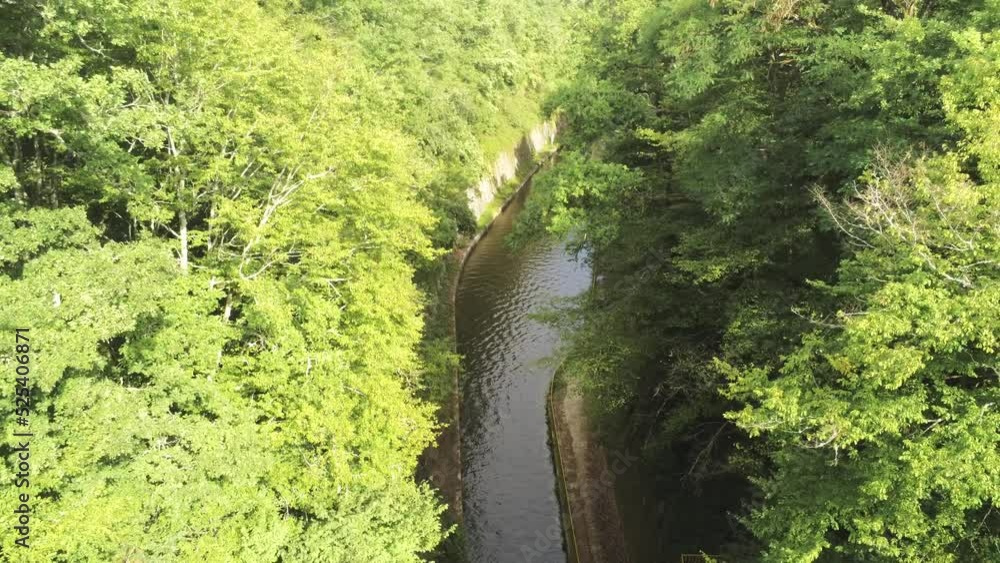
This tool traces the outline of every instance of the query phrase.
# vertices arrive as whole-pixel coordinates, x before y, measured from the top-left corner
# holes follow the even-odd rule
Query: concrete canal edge
[[[615,490],[615,480],[627,469],[629,460],[620,456],[611,463],[598,437],[592,430],[584,408],[584,399],[574,378],[566,378],[561,366],[556,371],[550,384],[547,401],[550,433],[557,481],[557,490],[563,518],[563,526],[570,563],[628,563],[628,555]]]
[[[559,425],[561,417],[558,412],[556,405],[556,395],[557,381],[560,377],[561,365],[554,373],[547,391],[546,404],[547,423],[549,427],[550,447],[553,457],[556,480],[556,492],[559,503],[561,521],[568,562],[573,563],[580,563],[581,559],[579,553],[578,540],[575,532],[572,505],[566,484],[567,478],[562,458],[562,449],[559,438],[561,433]],[[565,393],[561,381],[558,383],[561,393]]]

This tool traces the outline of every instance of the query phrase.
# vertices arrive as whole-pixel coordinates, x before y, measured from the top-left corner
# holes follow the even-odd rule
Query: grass
[[[493,123],[489,123],[486,129],[479,131],[477,136],[485,161],[491,164],[499,154],[510,150],[516,145],[523,135],[542,120],[540,104],[536,100],[537,94],[533,95],[529,93],[519,92],[504,99],[499,105],[497,113],[498,119]]]

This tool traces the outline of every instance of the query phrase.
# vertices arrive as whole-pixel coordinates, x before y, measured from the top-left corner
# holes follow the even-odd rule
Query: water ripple
[[[566,555],[560,542],[548,540],[545,535],[559,520],[551,453],[548,447],[544,399],[553,368],[542,361],[552,355],[560,340],[553,329],[528,316],[558,297],[575,296],[589,285],[589,270],[566,252],[562,245],[546,240],[536,241],[515,254],[503,242],[523,204],[523,194],[496,222],[468,259],[456,296],[458,350],[463,356],[464,389],[463,416],[463,469],[465,485],[464,511],[470,560],[475,563],[508,563],[534,561],[541,563],[566,563]]]

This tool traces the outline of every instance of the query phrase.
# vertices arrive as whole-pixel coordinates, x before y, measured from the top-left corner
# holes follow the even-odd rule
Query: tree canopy
[[[335,2],[225,0],[72,1],[0,3],[0,325],[30,328],[35,362],[31,381],[34,526],[25,561],[416,561],[442,540],[441,505],[430,488],[413,480],[418,454],[434,440],[434,405],[417,398],[431,376],[419,351],[425,295],[414,283],[414,270],[429,267],[461,230],[474,227],[463,193],[499,143],[514,144],[527,121],[538,119],[537,101],[557,64],[552,54],[563,40],[555,3],[502,0],[457,4],[436,0]],[[13,385],[2,387],[5,434],[12,433]],[[13,546],[13,514],[5,510],[0,540]],[[9,507],[20,491],[4,486],[0,496]],[[5,349],[2,360],[12,374],[13,359]]]
[[[588,247],[600,280],[577,312],[581,324],[565,371],[580,374],[597,406],[618,419],[660,475],[660,498],[679,480],[688,490],[712,486],[720,473],[741,478],[746,486],[727,505],[751,534],[730,531],[722,517],[712,545],[691,546],[745,560],[786,561],[999,561],[1000,430],[997,332],[1000,327],[1000,182],[997,148],[1000,4],[992,1],[635,1],[597,2],[582,22],[591,38],[578,76],[550,100],[571,125],[560,164],[538,181],[521,236],[546,228]],[[667,542],[688,541],[663,523]]]

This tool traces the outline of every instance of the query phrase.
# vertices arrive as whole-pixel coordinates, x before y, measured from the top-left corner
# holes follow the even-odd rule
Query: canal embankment
[[[616,495],[616,482],[627,471],[636,458],[622,452],[607,452],[588,419],[584,397],[577,380],[559,371],[554,378],[549,393],[550,425],[560,487],[564,526],[571,563],[625,563],[629,561]]]

